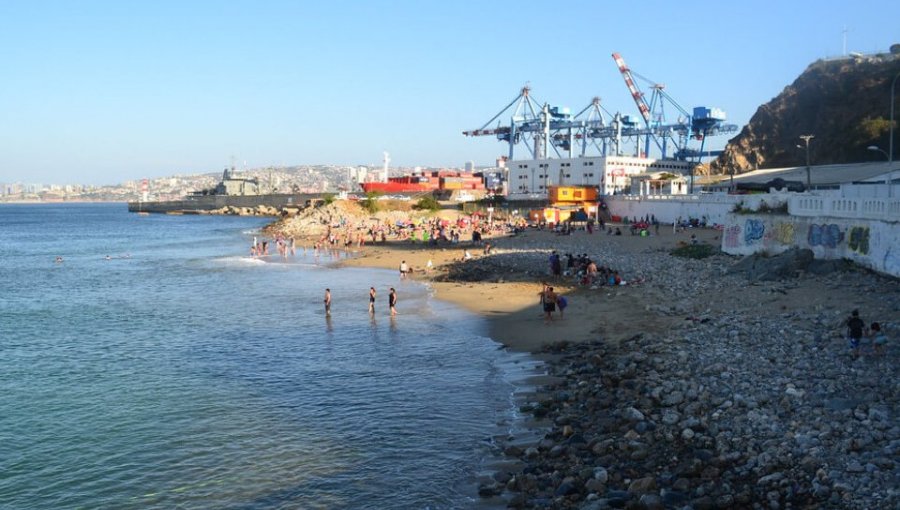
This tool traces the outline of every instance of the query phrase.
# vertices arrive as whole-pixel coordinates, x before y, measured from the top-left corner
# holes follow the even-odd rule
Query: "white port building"
[[[529,200],[546,198],[549,187],[557,185],[572,186],[597,186],[601,195],[610,195],[624,192],[631,189],[631,177],[640,174],[665,172],[680,175],[689,173],[693,163],[680,161],[621,156],[599,156],[591,157],[525,160],[516,160],[507,162],[508,174],[508,200]]]

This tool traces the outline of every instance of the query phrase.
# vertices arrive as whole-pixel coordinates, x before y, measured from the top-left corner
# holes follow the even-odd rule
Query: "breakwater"
[[[166,213],[194,213],[209,212],[229,208],[245,208],[254,209],[261,206],[276,209],[293,208],[302,209],[322,199],[322,194],[304,193],[286,194],[242,195],[211,195],[189,196],[180,200],[158,201],[128,201],[128,212]]]

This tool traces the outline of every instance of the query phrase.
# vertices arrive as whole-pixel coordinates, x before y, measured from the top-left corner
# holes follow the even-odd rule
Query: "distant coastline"
[[[82,199],[74,200],[42,200],[32,199],[12,200],[0,199],[0,204],[9,204],[13,205],[18,204],[30,205],[41,204],[78,204],[82,203],[87,204],[106,204],[117,203],[126,204],[128,200],[86,200]]]

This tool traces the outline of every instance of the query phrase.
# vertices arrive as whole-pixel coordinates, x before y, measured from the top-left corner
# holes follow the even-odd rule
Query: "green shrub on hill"
[[[712,245],[706,244],[699,244],[695,245],[686,245],[675,249],[670,252],[671,255],[685,258],[700,259],[706,258],[715,254],[716,250]]]
[[[415,204],[414,208],[420,210],[425,210],[433,212],[437,211],[441,209],[441,205],[432,195],[427,195],[420,198]]]
[[[382,195],[382,193],[375,191],[370,191],[365,194],[365,199],[360,202],[363,208],[371,214],[377,213],[380,209],[379,199]]]

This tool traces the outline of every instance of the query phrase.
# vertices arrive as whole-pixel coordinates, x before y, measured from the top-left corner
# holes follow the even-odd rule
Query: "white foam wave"
[[[266,261],[259,258],[246,256],[231,256],[229,257],[224,257],[215,259],[215,261],[223,264],[232,265],[261,265],[266,264]]]

